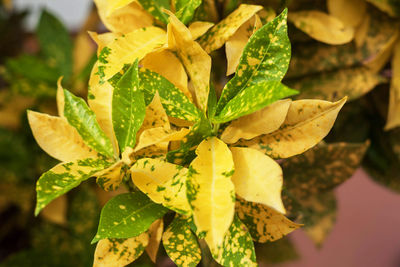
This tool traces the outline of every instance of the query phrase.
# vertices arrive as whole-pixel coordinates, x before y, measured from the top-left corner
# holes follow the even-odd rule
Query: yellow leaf
[[[227,17],[212,28],[204,35],[199,39],[199,42],[206,52],[209,53],[223,46],[225,43],[239,28],[242,25],[262,9],[262,6],[241,4],[239,8],[234,11]]]
[[[183,128],[178,131],[170,130],[166,130],[166,129],[162,127],[158,127],[156,128],[152,128],[144,130],[141,134],[137,145],[134,150],[136,152],[144,148],[152,145],[156,145],[160,143],[172,141],[176,141],[181,140],[188,134],[190,130],[185,128]]]
[[[302,11],[289,13],[288,20],[292,22],[295,26],[313,38],[321,42],[334,45],[344,44],[350,42],[354,37],[354,28],[346,26],[337,18],[323,12],[315,10],[311,10],[309,11]]]
[[[144,27],[150,27],[153,23],[153,17],[142,8],[136,1],[131,3],[123,8],[118,9],[111,13],[109,12],[108,3],[111,0],[94,0],[98,10],[100,18],[106,27],[111,31],[117,33],[121,33],[125,34]]]
[[[392,59],[392,77],[390,89],[389,109],[388,113],[387,122],[384,130],[389,130],[394,128],[400,126],[400,41],[397,41],[394,50],[394,55]]]
[[[172,83],[178,88],[190,99],[192,99],[191,94],[188,89],[188,78],[185,70],[182,64],[178,58],[171,52],[165,49],[160,49],[146,55],[141,62],[142,66],[163,76]]]
[[[188,202],[186,194],[186,179],[188,171],[187,168],[164,161],[160,159],[144,158],[139,160],[131,167],[131,177],[133,182],[139,189],[150,197],[154,202],[159,203],[179,213],[187,215],[191,215],[191,209]]]
[[[171,129],[168,116],[167,115],[162,105],[160,97],[158,91],[157,91],[154,96],[152,102],[146,107],[145,114],[145,118],[140,130],[139,135],[144,130],[152,128],[161,127],[162,127],[167,130]]]
[[[363,0],[327,0],[327,7],[330,14],[335,17],[341,20],[345,26],[355,27],[359,25],[363,19],[366,13],[367,3]]]
[[[254,113],[241,117],[230,124],[224,131],[221,136],[221,139],[226,143],[231,144],[236,142],[242,138],[248,140],[263,134],[267,134],[272,132],[276,130],[281,126],[285,119],[289,108],[291,104],[291,99],[286,99],[277,101],[270,105]]]
[[[159,247],[162,237],[164,229],[164,224],[162,219],[160,219],[153,222],[148,231],[149,235],[149,242],[146,248],[146,251],[150,258],[155,264]]]
[[[74,127],[69,124],[65,118],[56,117],[45,114],[32,111],[28,111],[28,119],[34,137],[40,147],[49,155],[63,162],[69,162],[81,159],[97,157],[97,152],[86,146],[83,140]]]
[[[281,194],[283,182],[282,177],[282,170],[279,164],[269,157],[257,150],[249,148],[231,148],[233,158],[235,167],[235,172],[232,178],[235,188],[236,194],[248,201],[253,202],[260,203],[270,207],[282,213],[286,212],[281,198]]]
[[[105,14],[109,15],[111,14],[118,9],[119,9],[126,6],[136,0],[106,0],[107,6],[107,13]]]
[[[370,24],[370,20],[371,20],[370,14],[366,13],[364,17],[361,23],[360,23],[356,29],[354,39],[357,48],[360,48],[364,43],[367,37],[368,32]]]
[[[84,32],[81,32],[75,37],[73,49],[73,75],[78,76],[87,65],[91,59],[94,54],[95,50],[93,46],[92,41],[90,37],[86,31],[82,31]]]
[[[160,28],[150,26],[152,27],[141,28],[124,35],[108,44],[102,51],[99,56],[99,75],[103,81],[106,81],[123,68],[125,64],[131,64],[136,59],[140,60],[147,54],[151,52],[156,48],[161,47],[166,41],[166,33]]]
[[[169,33],[173,38],[176,46],[177,52],[189,75],[195,90],[195,97],[197,105],[205,112],[207,108],[207,103],[210,87],[209,87],[211,67],[211,58],[201,47],[198,43],[192,40],[192,36],[188,28],[182,23],[172,14],[170,16]]]
[[[42,210],[41,215],[42,217],[51,222],[57,224],[62,225],[66,225],[67,223],[66,214],[67,216],[67,199],[66,195],[62,195],[51,202]]]
[[[210,22],[197,21],[192,23],[191,23],[188,28],[191,33],[193,41],[197,39],[204,34],[213,26],[214,26],[214,23]]]
[[[149,234],[146,232],[138,236],[126,239],[104,239],[99,241],[96,247],[93,266],[94,267],[124,266],[129,264],[138,258],[142,253],[142,249],[148,245],[149,239]]]
[[[259,17],[255,15],[241,26],[235,33],[233,36],[228,39],[225,45],[226,54],[228,66],[227,64],[227,71],[226,75],[228,76],[235,73],[237,67],[244,48],[252,34],[260,28],[262,27],[262,23]]]
[[[333,125],[340,110],[346,101],[347,97],[337,102],[333,102],[318,100],[303,100],[293,101],[290,107],[285,121],[279,129],[269,134],[260,136],[248,141],[244,140],[237,143],[240,146],[245,146],[259,150],[274,158],[287,158],[302,153],[311,148],[322,140],[329,132]]]
[[[121,34],[116,33],[112,32],[102,33],[104,34],[97,34],[99,33],[89,31],[88,33],[89,35],[97,45],[98,47],[97,51],[97,55],[99,55],[102,49],[112,42],[113,41],[118,38],[121,37]]]
[[[211,137],[201,142],[196,150],[197,156],[190,165],[190,171],[187,184],[188,186],[187,193],[193,212],[193,218],[199,232],[204,232],[206,241],[210,249],[219,247],[222,244],[224,237],[232,222],[234,214],[235,196],[234,186],[231,180],[234,170],[234,164],[231,152],[225,143],[215,137]]]
[[[121,183],[124,175],[124,172],[122,171],[123,161],[118,161],[106,169],[103,170],[93,175],[93,176],[97,177],[97,184],[106,191],[113,191],[117,189]]]
[[[58,79],[57,86],[56,100],[57,106],[58,114],[60,117],[64,117],[64,106],[65,102],[64,97],[64,90],[61,83],[62,83],[63,76]]]

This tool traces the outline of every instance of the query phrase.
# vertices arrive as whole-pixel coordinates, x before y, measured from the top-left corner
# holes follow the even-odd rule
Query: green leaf
[[[67,30],[61,22],[54,16],[45,10],[44,10],[41,15],[39,23],[36,34],[37,34],[42,54],[44,55],[48,62],[51,66],[58,69],[59,75],[63,75],[67,81],[69,79],[72,73],[73,60],[72,53],[73,46],[72,41]]]
[[[168,24],[168,17],[169,17],[165,12],[164,14],[163,9],[167,9],[170,10],[170,7],[169,0],[141,0],[137,1],[142,5],[142,7],[157,19],[162,22],[166,24]]]
[[[136,142],[136,135],[144,121],[146,105],[145,105],[143,93],[139,91],[138,59],[134,63],[119,81],[113,91],[112,108],[112,115],[113,127],[121,152],[123,152],[127,146],[133,148]]]
[[[162,217],[168,210],[161,205],[156,204],[150,200],[147,196],[140,192],[121,194],[116,196],[106,203],[101,212],[101,215],[98,230],[96,235],[92,241],[94,243],[102,239],[109,238],[128,238],[137,236],[148,230],[151,224],[156,220]]]
[[[140,83],[141,88],[144,94],[146,105],[148,105],[152,100],[156,91],[158,91],[161,99],[162,104],[167,114],[172,117],[189,121],[198,121],[200,118],[200,112],[195,106],[181,91],[165,78],[157,73],[151,71],[147,69],[142,68],[139,73]]]
[[[216,112],[217,102],[217,97],[215,87],[211,84],[210,83],[210,87],[208,99],[208,103],[207,112],[208,118],[213,118]]]
[[[289,39],[287,33],[287,8],[282,13],[269,23],[265,25],[252,35],[244,49],[243,53],[241,57],[236,71],[236,75],[227,83],[222,92],[217,108],[217,114],[219,114],[227,103],[236,95],[248,87],[263,81],[281,81],[287,71],[291,54],[291,48]]]
[[[231,100],[228,103],[217,116],[211,120],[215,122],[220,123],[231,121],[239,117],[247,115],[252,113],[263,108],[272,103],[278,100],[298,93],[298,91],[289,88],[284,85],[278,81],[266,81],[257,83],[243,90],[239,93]]]
[[[53,168],[42,175],[39,179],[36,186],[37,196],[37,202],[35,211],[35,215],[38,215],[41,210],[49,203],[56,198],[64,194],[73,188],[77,187],[82,182],[94,175],[95,173],[108,167],[111,163],[108,162],[101,159],[93,159],[89,158],[87,159],[79,160],[67,163],[60,163]]]
[[[235,216],[231,226],[228,231],[224,238],[223,244],[219,247],[215,249],[211,249],[212,255],[217,262],[222,265],[227,267],[232,266],[258,266],[256,260],[256,256],[253,241],[246,227],[240,220],[237,216]]]
[[[96,122],[96,117],[93,111],[89,109],[89,108],[83,99],[75,96],[67,90],[64,90],[65,103],[64,110],[64,115],[72,126],[76,128],[78,132],[82,137],[84,141],[87,145],[105,156],[112,158],[113,156],[113,148],[110,140],[101,129],[97,121]]]
[[[173,220],[164,233],[162,239],[164,248],[168,255],[174,262],[177,266],[196,267],[201,259],[201,251],[196,237],[191,230],[187,220],[177,214]]]
[[[194,15],[196,9],[201,5],[202,1],[203,0],[176,0],[175,3],[175,8],[177,11],[175,15],[181,22],[185,24],[189,23],[192,19]]]

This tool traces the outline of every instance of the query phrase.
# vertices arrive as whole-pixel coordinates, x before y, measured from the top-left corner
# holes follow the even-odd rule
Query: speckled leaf
[[[303,100],[293,101],[290,107],[285,121],[279,129],[269,134],[259,136],[251,140],[240,140],[236,145],[241,146],[245,146],[257,149],[274,158],[287,158],[304,152],[317,144],[328,134],[332,127],[340,110],[346,101],[346,97],[338,102],[331,102],[319,100]]]
[[[145,109],[146,107],[143,94],[139,89],[138,60],[137,60],[122,77],[114,88],[112,103],[112,114],[113,126],[119,146],[121,152],[124,152],[126,147],[133,147],[136,143],[136,135],[142,124],[145,116]]]
[[[280,99],[297,94],[298,91],[289,88],[284,85],[279,81],[264,81],[262,82],[256,83],[244,89],[231,99],[224,107],[216,117],[212,118],[212,121],[219,123],[227,122],[252,113],[257,111],[267,106]]]
[[[231,224],[234,213],[234,200],[235,202],[234,187],[231,178],[234,172],[234,164],[231,152],[225,143],[215,137],[211,137],[201,142],[196,150],[197,158],[194,159],[190,165],[187,183],[187,195],[192,208],[194,221],[199,231],[204,233],[207,244],[211,247],[217,247],[222,244],[224,236]]]
[[[164,10],[162,9],[170,9],[170,4],[168,0],[138,0],[138,1],[143,7],[143,8],[160,21],[166,24],[168,23],[168,15],[162,11]]]
[[[96,251],[95,251],[93,267],[120,266],[125,266],[129,264],[138,258],[144,251],[149,241],[149,236],[147,232],[145,232],[138,236],[126,239],[104,239],[99,241],[96,247]]]
[[[365,67],[354,67],[356,68],[341,69],[334,72],[328,72],[310,76],[294,80],[291,80],[284,82],[289,86],[300,91],[300,94],[295,98],[300,99],[321,99],[331,101],[336,101],[346,96],[351,100],[356,99],[364,95],[374,88],[377,85],[385,81],[383,77],[377,74]]]
[[[229,144],[237,142],[241,138],[248,140],[260,135],[270,133],[276,130],[281,126],[285,119],[289,108],[291,104],[291,99],[286,99],[277,101],[266,107],[260,110],[249,115],[244,116],[234,121],[227,127],[226,127],[221,136],[221,138],[225,143]]]
[[[282,164],[285,180],[285,187],[293,194],[299,197],[304,197],[318,193],[325,192],[332,189],[338,185],[349,179],[360,165],[369,143],[361,143],[363,144],[347,143],[321,144],[300,155],[285,160]]]
[[[397,41],[394,50],[394,54],[392,60],[392,76],[390,88],[390,95],[388,112],[387,121],[385,126],[385,130],[389,130],[394,128],[400,126],[400,41]]]
[[[161,28],[153,27],[145,27],[134,31],[124,35],[112,42],[102,50],[99,56],[99,69],[98,74],[101,82],[105,82],[117,73],[127,64],[131,64],[136,59],[140,60],[148,53],[164,44],[166,40],[165,32]]]
[[[252,238],[247,228],[241,221],[236,215],[227,233],[224,238],[222,245],[216,248],[210,247],[212,255],[217,262],[223,266],[229,267],[230,266],[258,266]]]
[[[160,219],[153,222],[148,231],[149,239],[148,245],[146,247],[146,251],[152,262],[156,263],[157,259],[157,255],[162,237],[163,235],[164,228],[164,224],[163,219]]]
[[[105,134],[100,127],[97,121],[96,122],[96,117],[93,111],[91,111],[83,99],[75,96],[68,91],[64,89],[65,104],[64,115],[67,119],[69,123],[76,129],[87,145],[105,156],[109,157],[113,157],[113,147],[109,138]]]
[[[194,15],[195,11],[200,5],[202,2],[202,0],[179,0],[175,2],[176,16],[181,22],[185,24],[189,23],[192,19]]]
[[[362,0],[327,0],[327,8],[330,14],[335,17],[341,20],[345,26],[357,27],[361,22],[364,18],[366,11],[367,6],[366,1]]]
[[[232,177],[233,184],[234,182],[236,194],[248,201],[264,204],[282,213],[286,213],[281,198],[281,192],[283,183],[282,174],[282,170],[279,164],[269,157],[257,150],[249,148],[237,148],[231,148],[235,168],[235,172]]]
[[[141,90],[143,90],[146,104],[150,103],[153,98],[156,91],[158,91],[164,108],[168,115],[172,117],[188,121],[197,121],[199,118],[199,111],[181,91],[165,78],[155,72],[145,69],[141,69],[139,73]]]
[[[273,209],[261,204],[254,203],[245,201],[245,200],[237,197],[236,206],[236,211],[238,216],[243,222],[247,227],[253,239],[257,242],[264,243],[268,241],[274,241],[279,239],[290,233],[300,227],[301,225],[295,223],[286,218],[282,213],[278,212]]]
[[[148,230],[151,224],[156,220],[162,217],[168,210],[162,206],[154,203],[147,196],[140,192],[131,193],[121,194],[116,196],[106,203],[101,212],[100,220],[98,230],[96,235],[92,241],[94,243],[102,239],[109,238],[128,238],[137,236]]]
[[[211,58],[202,48],[198,43],[194,41],[188,28],[173,15],[170,15],[169,32],[172,36],[176,47],[177,53],[186,69],[194,88],[196,102],[198,107],[205,112],[207,108],[207,100],[210,88],[209,84],[210,80],[211,64]]]
[[[82,182],[88,179],[97,172],[108,167],[111,164],[101,159],[93,159],[89,158],[87,159],[83,159],[67,163],[60,163],[42,175],[37,182],[36,188],[37,194],[37,202],[35,211],[35,215],[38,215],[41,210],[50,202],[54,199],[64,194],[70,190],[78,186]]]
[[[158,91],[156,91],[153,98],[150,103],[146,106],[146,113],[144,121],[141,128],[139,132],[139,136],[144,130],[160,127],[166,130],[170,130],[171,128],[170,122],[166,112],[163,106],[162,107],[161,99],[159,95]]]
[[[32,111],[28,111],[28,120],[34,137],[39,146],[48,154],[54,158],[64,162],[68,162],[80,159],[89,158],[95,158],[98,156],[97,152],[88,147],[83,140],[74,127],[69,124],[65,118],[56,117],[45,114]]]
[[[189,129],[183,128],[178,131],[172,130],[166,130],[166,129],[162,127],[158,127],[156,128],[152,128],[144,130],[141,134],[137,145],[134,150],[136,152],[146,147],[148,147],[154,145],[162,144],[166,142],[173,141],[179,141],[183,139],[189,132]]]
[[[186,182],[188,169],[181,166],[169,163],[159,159],[144,158],[139,160],[131,167],[131,177],[134,184],[144,193],[149,196],[151,200],[177,212],[186,215],[191,215],[191,208],[189,205],[186,194]]]
[[[280,15],[253,34],[245,47],[236,71],[236,75],[225,85],[217,107],[217,114],[223,109],[228,102],[238,94],[250,86],[260,82],[271,81],[281,81],[287,70],[289,64],[291,52],[290,43],[287,34],[287,24],[286,26],[287,13],[286,8]]]
[[[193,41],[197,39],[208,31],[214,24],[210,22],[204,21],[196,21],[192,23],[191,23],[188,28],[191,33]]]
[[[241,4],[240,7],[227,16],[227,17],[212,28],[204,35],[199,39],[199,42],[206,52],[209,53],[223,46],[225,43],[239,28],[242,25],[262,9],[262,6]]]
[[[96,181],[97,183],[103,190],[108,191],[112,191],[118,189],[120,184],[121,184],[125,171],[123,168],[123,163],[122,161],[118,161],[108,168],[105,169],[93,175],[97,178]]]

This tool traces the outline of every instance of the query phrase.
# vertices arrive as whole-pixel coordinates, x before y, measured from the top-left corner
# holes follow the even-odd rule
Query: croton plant
[[[291,49],[287,31],[287,9],[275,16],[274,12],[257,5],[243,4],[226,14],[224,20],[214,23],[211,1],[192,0],[158,1],[145,0],[133,1],[96,0],[101,19],[110,32],[100,34],[90,33],[98,46],[98,59],[93,68],[89,84],[87,102],[62,88],[62,78],[58,84],[57,99],[58,117],[28,110],[28,118],[34,136],[41,148],[61,163],[42,175],[37,182],[36,216],[49,203],[94,176],[102,190],[118,192],[103,206],[97,233],[93,233],[93,243],[97,243],[93,266],[125,266],[139,257],[145,250],[154,261],[161,241],[169,257],[179,266],[196,266],[208,250],[214,259],[223,266],[257,266],[254,241],[261,243],[278,240],[301,226],[285,216],[286,211],[281,197],[283,181],[281,163],[291,166],[308,164],[299,155],[318,144],[318,149],[307,151],[315,157],[320,153],[328,154],[346,152],[342,145],[330,146],[320,142],[329,132],[346,98],[333,102],[318,100],[292,100],[288,98],[298,93],[281,83],[289,65]],[[222,57],[215,51],[225,45],[227,75],[220,75]],[[312,189],[294,187],[288,182],[286,197]]]

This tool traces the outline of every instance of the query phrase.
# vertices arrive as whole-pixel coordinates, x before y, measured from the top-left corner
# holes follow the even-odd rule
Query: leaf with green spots
[[[140,128],[144,120],[146,107],[143,94],[139,89],[138,60],[137,60],[122,77],[114,88],[112,103],[112,115],[113,127],[121,152],[124,152],[126,147],[133,147],[136,143],[136,135]]]
[[[238,94],[252,85],[267,81],[281,81],[285,74],[288,68],[291,54],[290,42],[287,33],[287,10],[285,9],[281,14],[258,30],[250,37],[249,41],[245,47],[241,57],[236,71],[236,75],[225,85],[217,107],[217,114],[219,114],[228,102]]]
[[[196,267],[201,259],[201,251],[196,237],[191,230],[189,224],[182,216],[176,215],[174,219],[163,234],[163,245],[168,255],[174,262],[178,267]]]
[[[93,149],[107,157],[113,157],[113,147],[109,138],[105,134],[100,127],[97,121],[94,113],[87,105],[83,99],[75,96],[67,90],[64,90],[65,105],[64,108],[64,115],[67,119],[69,123],[76,129],[83,139],[86,144]]]
[[[240,117],[250,114],[259,110],[271,104],[276,101],[289,96],[294,95],[298,93],[298,91],[289,88],[284,85],[279,81],[264,81],[252,85],[244,89],[231,99],[227,104],[216,117],[212,118],[213,122],[220,123],[228,122]]]
[[[147,11],[157,19],[162,22],[166,24],[168,23],[168,16],[164,11],[163,13],[163,9],[170,9],[170,5],[169,0],[138,0],[138,1],[146,11]]]
[[[189,23],[192,19],[194,15],[196,9],[201,5],[202,1],[203,0],[176,0],[175,3],[175,8],[177,12],[175,14],[178,19],[183,23],[185,24]]]
[[[260,243],[264,243],[268,241],[274,241],[279,239],[285,236],[300,227],[301,225],[295,223],[286,218],[283,214],[277,211],[262,204],[251,202],[246,201],[241,198],[237,198],[236,205],[236,211],[238,216],[248,228],[249,231],[252,237],[255,241]]]
[[[224,238],[222,245],[216,248],[210,248],[212,255],[217,262],[222,265],[227,267],[232,266],[258,266],[256,260],[256,256],[253,241],[251,236],[246,227],[236,215],[227,233]]]
[[[168,210],[162,206],[151,201],[147,196],[140,192],[131,193],[121,194],[116,196],[106,203],[101,212],[101,215],[98,230],[96,235],[92,241],[94,243],[102,239],[109,238],[126,238],[135,237],[148,230],[151,224],[156,220],[162,217]]]
[[[89,158],[67,163],[60,163],[53,168],[42,175],[39,179],[36,186],[37,196],[37,202],[35,211],[35,215],[38,215],[41,210],[49,203],[56,198],[76,187],[82,182],[93,176],[96,172],[100,171],[112,164],[101,159],[95,159]]]
[[[359,144],[351,143],[320,144],[304,153],[288,159],[282,163],[282,167],[284,174],[285,188],[299,197],[304,197],[318,193],[322,193],[331,190],[351,177],[360,166],[364,155],[369,145],[369,142]]]
[[[38,37],[38,39],[42,53],[51,67],[58,69],[60,75],[64,76],[66,80],[69,79],[72,73],[73,62],[72,55],[73,46],[72,41],[68,32],[64,25],[54,16],[45,10],[42,13],[36,33]]]
[[[156,91],[158,91],[160,96],[161,102],[167,114],[172,117],[189,121],[198,121],[200,117],[199,110],[195,106],[181,91],[165,78],[157,73],[151,71],[147,69],[142,68],[139,73],[140,83],[140,87],[144,94],[146,105],[148,105],[152,100]]]

